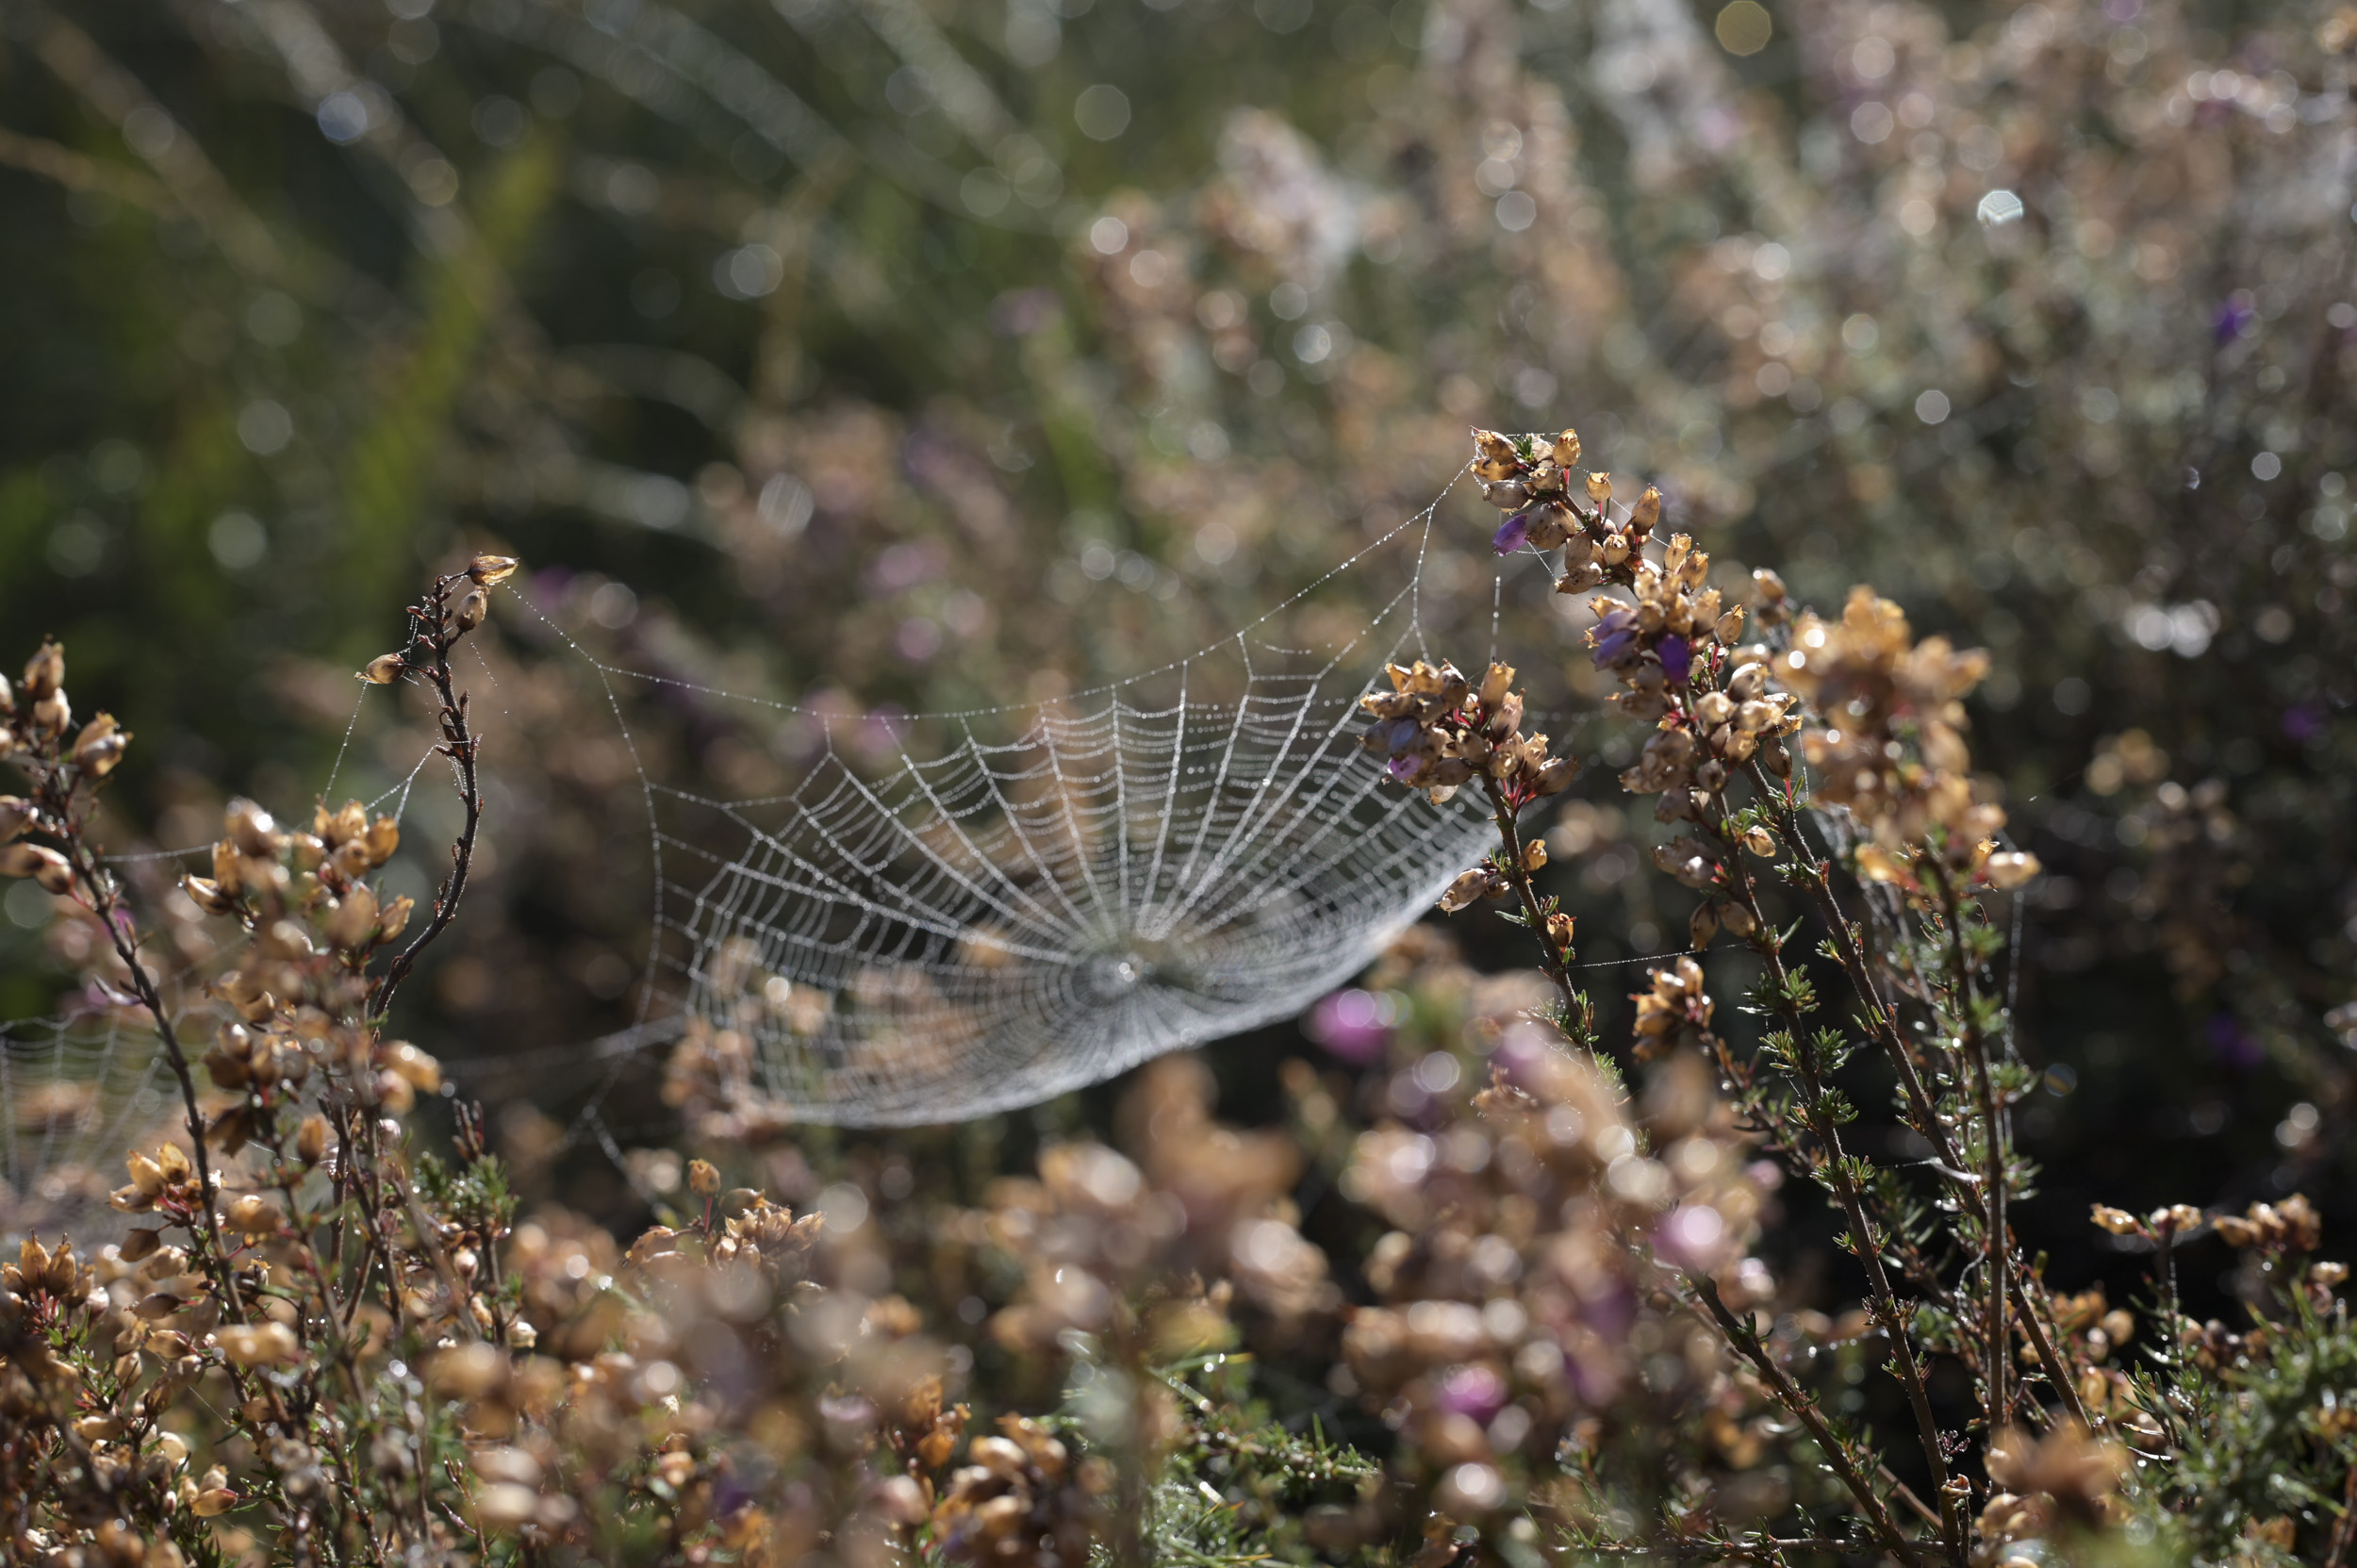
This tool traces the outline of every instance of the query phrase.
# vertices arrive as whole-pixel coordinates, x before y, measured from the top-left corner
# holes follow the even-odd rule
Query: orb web
[[[1032,715],[1009,740],[992,742],[968,722],[950,750],[865,777],[832,747],[791,796],[725,804],[672,797],[676,808],[719,817],[742,842],[735,855],[716,856],[684,834],[667,840],[667,861],[688,874],[667,883],[666,924],[683,939],[687,1001],[694,1015],[751,1042],[760,1091],[800,1118],[872,1126],[963,1119],[1037,1101],[1111,1076],[1151,1057],[1288,1017],[1366,965],[1477,855],[1489,825],[1466,800],[1440,803],[1389,782],[1382,760],[1360,746],[1356,701],[1381,662],[1363,642],[1321,668],[1281,675],[1261,668],[1273,651],[1236,648],[1242,683],[1226,700],[1198,698],[1209,659],[1180,666],[1169,701],[1148,703],[1130,686]]]
[[[107,1193],[124,1180],[123,1161],[127,1151],[173,1137],[186,1144],[178,1090],[149,1022],[105,1014],[71,1018],[41,1017],[0,1024],[0,1242],[36,1231],[53,1237],[61,1230],[97,1236],[121,1219],[107,1211]]]

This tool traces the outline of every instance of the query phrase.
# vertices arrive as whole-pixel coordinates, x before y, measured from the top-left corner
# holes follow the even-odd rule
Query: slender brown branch
[[[431,918],[414,939],[390,962],[371,994],[367,1010],[373,1017],[385,1017],[396,992],[424,950],[453,923],[467,883],[481,817],[482,803],[476,768],[480,740],[469,728],[467,695],[455,690],[450,665],[450,652],[463,633],[452,617],[448,599],[454,585],[468,580],[464,572],[438,577],[422,605],[412,608],[413,650],[422,649],[426,656],[423,664],[404,662],[425,676],[437,695],[442,741],[437,750],[453,760],[464,813],[463,828],[452,847],[453,869],[437,892]]]
[[[1942,1498],[1945,1542],[1957,1568],[1966,1562],[1962,1525],[1948,1499],[1946,1458],[1921,1371],[1866,1206],[1866,1197],[1843,1147],[1837,1120],[1825,1110],[1821,1063],[1798,1011],[1788,1004],[1778,1007],[1790,1038],[1805,1122],[1827,1152],[1821,1169],[1850,1227],[1853,1247],[1866,1271],[1874,1316],[1882,1325],[1892,1348],[1893,1364],[1908,1397],[1936,1494]],[[1760,903],[1756,886],[1739,854],[1730,851],[1726,859],[1734,894],[1754,920],[1753,947],[1767,966],[1773,996],[1789,997],[1789,981],[1774,929]],[[1724,816],[1722,797],[1719,801],[1721,820]]]
[[[1732,1347],[1753,1364],[1783,1406],[1802,1422],[1825,1456],[1827,1464],[1855,1500],[1878,1536],[1904,1561],[1920,1560],[1920,1544],[1906,1537],[1806,1393],[1799,1387],[1767,1351],[1755,1329],[1726,1308],[1714,1281],[1706,1276],[1689,1276],[1689,1284],[1707,1307],[1711,1317]]]
[[[1916,1129],[1931,1146],[1944,1174],[1961,1171],[1965,1165],[1946,1125],[1937,1114],[1914,1055],[1897,1030],[1896,1010],[1885,1001],[1855,932],[1832,888],[1830,863],[1811,850],[1800,826],[1798,803],[1771,780],[1755,758],[1747,767],[1758,799],[1772,805],[1781,834],[1805,873],[1803,882],[1835,948],[1839,966],[1857,996],[1869,1031],[1891,1065],[1905,1095]],[[2023,1305],[2016,1319],[2069,1414],[2084,1426],[2093,1426],[2074,1381],[2031,1304],[2043,1294],[2008,1245],[1999,1250],[2015,1296]],[[1981,1203],[1966,1183],[1950,1180],[1960,1201]]]
[[[1518,808],[1508,800],[1497,782],[1485,774],[1481,781],[1492,808],[1504,850],[1505,873],[1511,884],[1541,949],[1542,967],[1561,996],[1567,1020],[1578,1020],[1585,1011],[1563,961],[1562,953],[1548,934],[1545,912],[1524,864],[1525,846],[1518,830]]]

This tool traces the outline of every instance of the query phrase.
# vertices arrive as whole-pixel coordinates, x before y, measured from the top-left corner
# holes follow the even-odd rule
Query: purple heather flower
[[[1504,1381],[1495,1371],[1486,1365],[1471,1364],[1454,1367],[1443,1377],[1438,1402],[1444,1411],[1469,1417],[1485,1428],[1506,1405],[1508,1391]]]
[[[1313,1006],[1306,1028],[1310,1037],[1339,1060],[1361,1065],[1380,1058],[1393,1034],[1382,1001],[1365,990],[1353,988],[1331,993]]]
[[[1527,541],[1529,530],[1529,514],[1516,513],[1506,520],[1493,536],[1493,549],[1498,555],[1505,555],[1521,551]]]
[[[2302,703],[2287,710],[2282,717],[2282,728],[2284,734],[2293,741],[2303,745],[2322,735],[2325,727],[2323,713],[2316,703]]]
[[[1394,755],[1388,766],[1389,774],[1395,781],[1406,783],[1416,770],[1420,764],[1420,759],[1412,754]]]
[[[1608,611],[1590,633],[1594,663],[1597,668],[1606,668],[1622,660],[1635,644],[1638,635],[1636,612],[1632,607],[1621,606]]]
[[[1691,645],[1686,638],[1673,635],[1663,637],[1656,648],[1666,676],[1674,685],[1684,685],[1689,678],[1691,660]]]
[[[2217,339],[2222,343],[2233,340],[2247,332],[2255,317],[2255,312],[2248,296],[2238,290],[2221,305],[2215,319],[2214,329]]]

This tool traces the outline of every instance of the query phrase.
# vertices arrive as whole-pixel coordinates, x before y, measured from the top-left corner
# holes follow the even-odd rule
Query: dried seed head
[[[289,1363],[297,1359],[301,1350],[292,1328],[275,1321],[255,1325],[231,1325],[217,1329],[214,1338],[224,1358],[243,1369]]]
[[[1591,501],[1600,506],[1611,500],[1614,491],[1608,473],[1591,471],[1585,475],[1585,490]]]
[[[1706,901],[1696,907],[1689,918],[1689,948],[1706,949],[1718,933],[1720,923],[1716,907]]]
[[[487,596],[482,588],[476,587],[469,591],[461,601],[456,613],[456,627],[461,634],[470,632],[481,624],[487,612]]]
[[[474,584],[487,586],[503,582],[518,569],[519,562],[515,557],[484,553],[475,557],[467,569],[467,574]]]
[[[79,767],[95,777],[103,777],[111,772],[120,761],[131,737],[130,733],[120,730],[111,715],[101,712],[77,735],[71,751],[71,760]]]
[[[73,879],[71,866],[64,856],[53,849],[22,842],[0,845],[0,876],[30,878],[46,892],[61,895],[72,891]]]
[[[240,798],[232,801],[224,811],[224,826],[229,839],[239,853],[255,858],[275,858],[280,849],[274,822],[269,813],[251,801]]]
[[[1566,428],[1556,439],[1552,448],[1552,454],[1558,467],[1567,471],[1574,468],[1581,454],[1581,441],[1575,430]]]
[[[1776,841],[1772,832],[1765,826],[1756,824],[1746,831],[1743,836],[1744,847],[1753,854],[1761,858],[1773,859],[1777,851]]]
[[[399,823],[390,816],[379,816],[368,828],[365,840],[370,862],[373,866],[382,866],[390,860],[398,848],[400,837]]]
[[[717,1168],[708,1161],[697,1159],[690,1162],[687,1174],[689,1189],[699,1197],[709,1197],[719,1192],[720,1178]]]
[[[237,900],[223,891],[216,880],[187,875],[181,879],[181,886],[193,903],[206,914],[219,916],[230,914],[238,907]]]
[[[24,673],[23,693],[26,701],[38,703],[59,691],[66,674],[62,648],[53,640],[45,638],[41,648],[27,663]]]
[[[275,1205],[260,1194],[247,1194],[236,1199],[225,1212],[224,1217],[233,1229],[251,1237],[274,1233],[280,1226],[281,1213]]]
[[[323,1116],[315,1113],[305,1117],[299,1128],[296,1142],[297,1156],[306,1167],[316,1165],[324,1156],[331,1139],[331,1127]]]
[[[1989,882],[1998,888],[2007,890],[2018,889],[2037,876],[2042,867],[2036,856],[2026,852],[2001,852],[1989,856],[1983,869]]]
[[[1523,861],[1524,869],[1527,872],[1536,872],[1548,863],[1548,850],[1544,839],[1533,838],[1524,847]]]
[[[0,795],[0,844],[8,843],[19,837],[35,820],[36,809],[32,802],[21,797]]]
[[[1657,487],[1648,487],[1631,509],[1629,523],[1632,532],[1641,536],[1650,534],[1658,521],[1661,514],[1662,499]]]
[[[400,654],[386,653],[371,660],[361,673],[361,678],[371,685],[388,685],[398,680],[405,666]]]
[[[382,943],[394,941],[403,933],[414,907],[414,900],[409,896],[400,896],[381,908],[379,916],[379,939]]]

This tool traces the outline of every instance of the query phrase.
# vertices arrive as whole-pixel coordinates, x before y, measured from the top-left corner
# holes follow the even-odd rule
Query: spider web
[[[820,752],[790,793],[754,800],[702,796],[640,771],[656,885],[649,980],[633,1027],[602,1040],[503,1057],[445,1060],[470,1092],[492,1100],[549,1094],[558,1065],[578,1107],[569,1139],[590,1137],[620,1163],[615,1092],[627,1067],[699,1028],[739,1045],[750,1062],[743,1092],[782,1119],[878,1126],[962,1120],[1046,1099],[1174,1049],[1211,1042],[1293,1015],[1361,968],[1478,855],[1490,827],[1472,797],[1441,803],[1389,783],[1381,758],[1359,746],[1357,702],[1391,658],[1425,655],[1426,639],[1468,651],[1471,627],[1428,628],[1422,593],[1426,543],[1442,496],[1232,635],[1186,658],[1047,702],[908,717],[880,759],[872,718],[853,727],[797,703],[696,685],[697,695],[820,728]],[[150,1025],[104,1012],[0,1025],[0,1233],[46,1232],[98,1218],[125,1148],[182,1133],[177,1092]],[[623,743],[638,758],[622,695],[692,684],[610,664],[526,602],[603,684]],[[1276,641],[1294,611],[1307,623],[1350,629],[1308,648]],[[425,758],[373,803],[403,817]]]
[[[142,1016],[133,1023],[108,1013],[74,1018],[39,1018],[0,1024],[0,1240],[36,1230],[47,1235],[82,1227],[105,1209],[107,1192],[123,1180],[122,1158],[127,1151],[185,1131],[179,1094],[150,1023]]]
[[[1033,1103],[1119,1073],[1147,1059],[1290,1017],[1362,967],[1430,905],[1492,831],[1473,797],[1440,802],[1390,783],[1382,759],[1360,746],[1357,702],[1388,659],[1423,651],[1422,548],[1437,502],[1232,638],[1144,674],[1040,704],[911,717],[908,731],[947,737],[927,753],[896,743],[880,764],[822,719],[820,755],[789,794],[725,801],[649,782],[658,880],[656,963],[684,1013],[749,1064],[744,1088],[783,1119],[880,1127],[961,1120]],[[1404,574],[1389,599],[1336,645],[1308,650],[1264,641],[1279,615],[1388,556]],[[608,683],[659,679],[597,664]]]

